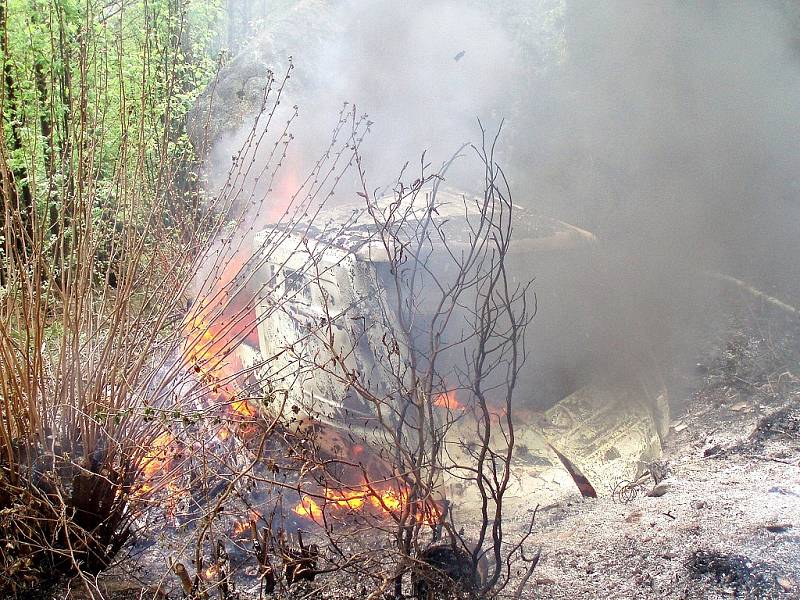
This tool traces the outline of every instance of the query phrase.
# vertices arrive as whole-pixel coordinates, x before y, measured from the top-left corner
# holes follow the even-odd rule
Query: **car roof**
[[[311,241],[319,242],[338,250],[372,260],[381,260],[381,230],[387,221],[397,223],[400,219],[407,236],[413,236],[424,226],[433,208],[435,221],[441,228],[450,248],[472,244],[473,234],[470,225],[478,224],[483,206],[490,206],[482,198],[449,188],[440,187],[425,187],[405,194],[398,200],[397,196],[387,196],[368,202],[347,203],[324,208],[315,218],[304,217],[288,222],[279,222],[268,226],[261,234],[261,238],[277,229]],[[595,242],[595,236],[590,232],[562,221],[541,215],[514,203],[512,210],[513,239],[509,250],[513,253],[540,250],[563,250],[587,245]],[[434,230],[429,230],[430,235],[435,235]]]

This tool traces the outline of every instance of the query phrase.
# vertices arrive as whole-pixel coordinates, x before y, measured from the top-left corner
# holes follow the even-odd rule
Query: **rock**
[[[679,433],[684,430],[688,428],[688,427],[685,423],[681,422],[677,421],[679,422],[674,422],[671,424],[671,428],[675,433]]]
[[[637,510],[638,511],[633,511],[625,518],[625,522],[630,523],[637,523],[641,520],[642,514],[642,512]]]
[[[703,457],[709,457],[718,454],[722,450],[722,446],[719,444],[714,444],[706,447],[703,451]]]
[[[671,487],[671,483],[665,480],[666,481],[662,481],[653,487],[651,491],[647,493],[647,497],[660,497],[667,493]]]
[[[778,585],[786,592],[791,592],[794,590],[795,586],[793,581],[785,577],[779,577],[777,580]]]

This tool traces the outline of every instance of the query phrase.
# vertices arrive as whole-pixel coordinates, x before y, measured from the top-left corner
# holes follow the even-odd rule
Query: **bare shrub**
[[[332,573],[358,576],[368,594],[401,593],[412,584],[418,594],[448,586],[449,576],[466,595],[492,596],[507,586],[527,535],[509,542],[503,528],[503,508],[514,444],[513,403],[517,375],[524,361],[524,330],[530,318],[527,283],[517,284],[505,269],[511,243],[513,202],[493,154],[495,139],[471,150],[485,176],[483,193],[444,201],[440,189],[448,164],[433,174],[423,160],[413,183],[399,177],[390,200],[369,192],[359,149],[371,123],[349,106],[342,109],[326,151],[286,199],[273,193],[289,151],[297,108],[279,109],[292,68],[281,78],[269,77],[262,105],[218,193],[207,197],[199,187],[175,185],[189,158],[169,132],[171,95],[156,107],[142,88],[119,131],[104,127],[103,96],[92,77],[106,39],[84,32],[69,110],[78,116],[59,149],[64,169],[50,169],[45,189],[60,200],[60,210],[29,201],[36,189],[5,154],[0,155],[2,186],[2,271],[0,297],[0,450],[0,536],[0,590],[15,591],[61,573],[77,574],[93,597],[102,596],[94,579],[134,539],[168,525],[190,530],[162,577],[175,576],[187,596],[230,598],[236,595],[236,552],[250,557],[261,591],[287,592],[290,587]],[[327,220],[327,201],[350,174],[360,181],[363,206],[341,220]],[[477,527],[466,532],[447,490],[454,483],[477,490]],[[264,330],[285,317],[297,325],[292,336],[261,344]],[[356,280],[355,294],[342,299],[337,280],[345,270]],[[147,139],[149,119],[163,107],[161,135]],[[35,174],[42,156],[31,154],[26,173]],[[297,307],[311,302],[314,309],[298,318]],[[462,571],[446,570],[454,559]]]
[[[470,150],[484,174],[485,191],[477,197],[449,194],[440,190],[449,163],[433,174],[424,161],[412,184],[399,177],[390,200],[368,193],[356,136],[346,143],[349,165],[357,164],[364,207],[326,219],[327,213],[297,212],[259,237],[250,271],[263,282],[249,298],[258,304],[256,323],[274,334],[261,334],[262,355],[252,369],[262,390],[260,416],[272,416],[255,445],[239,432],[251,461],[229,478],[218,500],[202,513],[193,559],[197,569],[192,594],[230,594],[231,570],[219,562],[218,544],[246,551],[257,561],[262,590],[286,594],[295,577],[289,574],[300,559],[309,579],[329,573],[350,574],[374,598],[386,593],[400,597],[411,583],[421,597],[445,589],[475,597],[496,596],[512,582],[512,565],[529,564],[526,580],[536,562],[522,551],[531,529],[510,541],[504,530],[504,496],[509,483],[514,445],[514,398],[517,376],[525,360],[524,331],[535,311],[528,308],[529,282],[516,282],[505,266],[511,244],[513,205],[508,184],[493,157],[496,138]],[[231,533],[231,520],[220,510],[234,499],[251,506],[242,538]],[[474,489],[472,505],[459,512],[451,505],[448,490],[455,485]],[[313,547],[291,537],[299,528],[315,539]],[[200,576],[211,556],[213,578]],[[319,584],[318,594],[334,583],[335,578]],[[224,584],[215,574],[227,572]]]
[[[0,592],[14,592],[64,574],[78,574],[93,597],[101,595],[91,576],[106,568],[137,530],[152,524],[150,507],[156,505],[175,513],[186,492],[180,487],[192,449],[178,433],[198,426],[204,415],[195,405],[190,412],[176,399],[184,397],[190,373],[212,388],[215,370],[191,336],[204,334],[194,319],[219,301],[220,290],[238,283],[195,287],[198,271],[217,277],[232,253],[218,242],[239,225],[252,207],[243,208],[237,179],[255,147],[243,152],[231,173],[231,185],[212,198],[190,181],[181,189],[175,183],[193,157],[171,126],[182,81],[175,45],[180,43],[181,14],[171,16],[162,84],[158,95],[144,88],[125,95],[125,89],[108,91],[109,66],[100,59],[117,40],[96,29],[94,6],[89,3],[75,45],[78,64],[61,74],[70,95],[47,98],[37,111],[75,116],[49,130],[50,159],[44,183],[36,180],[42,158],[35,145],[9,149],[6,138],[0,156],[0,262],[0,515]],[[269,77],[261,113],[249,140],[260,141],[279,103],[286,77]],[[274,158],[263,168],[276,169],[288,137],[279,133]],[[108,124],[106,112],[125,105],[116,128]],[[6,13],[1,9],[4,61],[8,61]],[[66,35],[63,21],[55,19],[53,35]],[[22,168],[8,157],[12,151],[25,158]],[[149,28],[142,32],[145,44],[156,44]]]

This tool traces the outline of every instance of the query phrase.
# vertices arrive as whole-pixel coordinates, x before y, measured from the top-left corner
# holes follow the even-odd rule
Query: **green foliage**
[[[222,14],[222,0],[158,0],[123,2],[60,0],[7,0],[3,68],[5,75],[2,109],[3,142],[7,163],[15,177],[16,187],[29,189],[39,216],[55,222],[81,184],[77,179],[91,154],[94,203],[99,207],[116,209],[119,182],[122,177],[134,177],[143,184],[143,197],[161,193],[174,183],[165,179],[164,164],[169,159],[192,160],[192,148],[185,133],[185,116],[199,93],[214,76],[216,61],[213,51]]]

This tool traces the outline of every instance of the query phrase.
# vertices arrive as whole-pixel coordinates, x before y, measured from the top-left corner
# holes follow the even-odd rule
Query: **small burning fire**
[[[328,489],[319,497],[303,496],[300,503],[292,509],[295,514],[318,522],[322,520],[326,510],[334,514],[359,511],[366,508],[383,515],[390,515],[399,512],[408,502],[407,495],[400,493],[393,489],[377,490],[368,486],[364,486],[358,489],[345,491]],[[420,518],[426,522],[434,522],[438,520],[438,510],[425,505]]]
[[[255,523],[257,523],[262,517],[261,513],[255,510],[250,510],[249,519],[235,522],[234,524],[232,533],[235,538],[251,530]]]
[[[226,425],[222,425],[218,430],[216,434],[217,439],[218,439],[222,442],[226,441],[231,435],[230,429]]]
[[[180,487],[177,476],[177,471],[181,447],[170,432],[164,431],[155,438],[148,449],[146,454],[139,462],[138,466],[141,471],[141,478],[137,488],[132,491],[132,497],[137,500],[152,500],[155,494],[159,494],[159,503],[163,508],[165,516],[173,519],[177,517],[179,501],[188,495],[188,489]]]
[[[204,388],[208,398],[219,407],[219,417],[228,417],[210,432],[218,442],[224,442],[233,436],[248,437],[254,429],[251,425],[258,413],[236,381],[237,376],[244,368],[238,353],[233,351],[241,343],[251,338],[255,328],[255,311],[235,306],[228,291],[233,281],[241,273],[244,262],[234,256],[226,265],[209,294],[200,299],[186,317],[182,326],[183,342],[180,350],[184,363],[189,366]],[[170,432],[165,431],[152,440],[138,466],[142,480],[134,495],[140,499],[162,488],[166,489],[166,512],[174,514],[177,500],[188,491],[179,489],[172,471],[178,467],[176,457],[182,446]],[[220,310],[236,313],[227,317],[219,315]]]
[[[240,258],[233,257],[226,265],[208,298],[199,302],[196,308],[188,315],[184,328],[184,341],[182,352],[184,359],[209,387],[210,395],[216,396],[217,401],[229,415],[237,420],[252,421],[258,414],[257,410],[245,397],[236,380],[243,367],[240,357],[234,350],[252,336],[255,330],[255,311],[235,307],[228,289],[231,283],[240,273],[244,263]],[[217,433],[219,441],[226,441],[232,433],[243,433],[241,427],[222,426]],[[234,314],[227,317],[215,315],[214,306],[224,309],[228,307]]]
[[[205,579],[211,581],[216,580],[220,573],[220,569],[218,565],[214,564],[204,569],[203,574]]]
[[[316,501],[309,497],[305,496],[297,506],[293,508],[293,512],[302,517],[305,517],[317,521],[322,517],[323,513],[322,509]]]
[[[434,406],[445,409],[452,410],[459,410],[463,408],[462,404],[458,401],[455,389],[444,392],[437,395],[434,400]]]
[[[170,433],[165,431],[155,438],[146,454],[139,463],[142,473],[142,484],[138,492],[139,496],[145,494],[153,490],[157,478],[163,475],[171,469],[175,451],[173,447],[174,438]]]
[[[255,417],[257,413],[254,407],[245,399],[237,399],[234,397],[230,403],[230,407],[233,412],[238,415],[250,419]]]
[[[233,536],[239,536],[247,532],[250,528],[250,522],[238,521],[234,524],[233,531]]]

